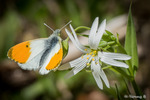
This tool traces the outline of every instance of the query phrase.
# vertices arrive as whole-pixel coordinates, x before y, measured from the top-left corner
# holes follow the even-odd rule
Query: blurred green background
[[[72,20],[71,24],[75,27],[82,25],[88,26],[90,27],[94,19],[98,16],[101,22],[105,18],[108,20],[112,19],[112,18],[126,13],[127,15],[130,3],[130,0],[1,0],[0,3],[0,100],[63,100],[113,100],[117,97],[115,87],[115,82],[118,86],[121,94],[123,97],[125,94],[125,84],[121,75],[110,70],[105,71],[109,79],[111,85],[111,89],[107,89],[104,85],[104,90],[102,91],[98,88],[93,77],[91,73],[87,73],[84,71],[69,79],[64,79],[64,75],[69,71],[61,71],[51,72],[47,75],[42,76],[38,74],[38,72],[22,70],[15,62],[8,60],[7,56],[7,52],[9,48],[18,43],[27,40],[44,37],[47,37],[53,32],[43,25],[43,23],[46,23],[55,30],[55,29],[60,28],[65,25],[68,21]],[[140,64],[140,70],[137,75],[136,79],[140,87],[141,87],[145,94],[149,94],[150,92],[148,79],[150,66],[149,62],[150,54],[149,44],[150,30],[149,31],[150,23],[150,6],[149,8],[150,0],[133,0],[133,4],[132,8],[135,21],[138,41],[138,47],[142,50],[139,54]],[[62,38],[65,38],[65,34],[62,34]],[[63,29],[61,33],[65,33]]]

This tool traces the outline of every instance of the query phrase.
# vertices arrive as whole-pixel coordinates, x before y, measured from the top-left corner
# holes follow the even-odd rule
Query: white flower
[[[123,54],[116,53],[112,53],[100,51],[99,47],[98,46],[104,32],[105,32],[106,24],[106,20],[105,20],[101,23],[99,27],[98,26],[98,16],[94,21],[91,28],[89,36],[88,45],[89,43],[90,48],[84,46],[80,43],[74,30],[72,26],[70,25],[71,30],[73,34],[73,36],[66,28],[65,30],[71,40],[76,47],[84,53],[84,55],[70,62],[71,69],[72,67],[73,69],[67,75],[67,77],[70,77],[76,74],[84,68],[87,67],[91,66],[91,70],[94,77],[99,88],[102,89],[103,89],[103,85],[101,80],[103,80],[106,85],[109,89],[109,86],[110,88],[108,80],[104,72],[101,67],[100,61],[106,64],[118,67],[121,67],[128,68],[128,65],[122,62],[116,61],[119,60],[129,60],[131,57],[127,55]]]

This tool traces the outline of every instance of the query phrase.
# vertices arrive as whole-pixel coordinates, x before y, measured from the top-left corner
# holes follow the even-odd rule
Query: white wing
[[[56,68],[60,63],[61,61],[56,63],[58,64],[57,66],[53,66],[52,68],[47,70],[46,68],[50,63],[51,59],[55,54],[59,52],[60,49],[62,49],[61,43],[60,39],[61,41],[61,38],[53,36],[49,37],[51,38],[40,39],[34,40],[30,42],[31,53],[29,58],[26,63],[23,64],[19,63],[18,64],[21,68],[29,70],[38,70],[39,68],[39,73],[43,75],[43,74],[47,74],[48,73],[52,70],[56,69]],[[62,56],[61,59],[62,61]]]
[[[43,74],[47,74],[50,70],[47,70],[46,68],[48,65],[52,57],[57,53],[58,53],[61,48],[61,45],[59,40],[54,47],[53,46],[52,50],[47,51],[46,56],[46,58],[45,58],[40,70],[39,69],[39,73],[43,75]],[[59,61],[57,66],[52,66],[55,68],[53,70],[57,68],[57,67],[60,63]],[[59,58],[58,57],[58,59],[59,59]]]
[[[31,50],[30,48],[31,53],[29,58],[26,63],[23,64],[19,63],[17,64],[23,69],[32,70],[36,70],[40,68],[39,64],[40,62],[41,57],[43,54],[46,48],[45,45],[45,40],[49,39],[47,38],[43,38],[39,39],[36,39],[31,41],[30,44],[30,46]]]

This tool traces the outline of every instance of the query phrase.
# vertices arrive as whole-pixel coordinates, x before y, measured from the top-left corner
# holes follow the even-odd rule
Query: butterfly
[[[47,38],[43,38],[32,40],[26,41],[18,44],[10,48],[7,54],[8,58],[15,61],[22,69],[29,70],[39,70],[39,73],[43,75],[46,74],[47,74],[52,70],[57,69],[59,65],[60,65],[63,58],[63,51],[62,40],[60,36],[59,37],[60,33],[61,29],[62,29],[70,23],[71,21],[65,25],[65,26],[60,29],[56,29],[55,31],[47,25],[44,22],[44,26],[45,25],[53,31],[53,34],[51,35]]]

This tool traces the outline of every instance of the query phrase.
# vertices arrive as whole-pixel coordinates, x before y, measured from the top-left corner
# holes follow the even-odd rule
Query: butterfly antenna
[[[45,23],[44,24],[44,25],[54,32],[54,30],[49,26]]]
[[[61,30],[66,27],[66,26],[72,22],[73,21],[70,21],[59,30]]]

